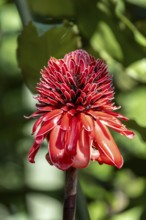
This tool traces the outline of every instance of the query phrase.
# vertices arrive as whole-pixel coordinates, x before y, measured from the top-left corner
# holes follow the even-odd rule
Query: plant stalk
[[[77,169],[76,169],[72,167],[66,171],[65,186],[65,194],[64,199],[63,216],[63,220],[75,220],[76,206],[77,189]]]
[[[16,6],[20,16],[23,26],[27,25],[32,19],[31,15],[27,2],[27,0],[14,0],[14,2]]]

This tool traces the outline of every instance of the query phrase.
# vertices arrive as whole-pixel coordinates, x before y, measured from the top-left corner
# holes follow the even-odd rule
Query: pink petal
[[[97,160],[98,161],[101,163],[106,163],[110,165],[114,165],[118,167],[119,168],[121,168],[123,164],[123,159],[119,150],[107,127],[101,123],[101,122],[97,120],[94,124],[95,124],[94,142],[94,145],[99,152],[100,156]]]

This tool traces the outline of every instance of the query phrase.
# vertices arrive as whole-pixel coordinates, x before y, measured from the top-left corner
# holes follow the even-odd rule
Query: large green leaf
[[[97,2],[97,0],[92,0],[92,4],[91,2],[90,5],[88,0],[74,0],[75,13],[77,21],[77,23],[81,32],[84,37],[89,38],[91,37],[95,29],[97,24],[97,20],[99,19],[99,13],[96,6]]]
[[[71,51],[76,49],[79,45],[80,41],[80,39],[74,26],[72,26],[68,24],[54,27],[48,30],[41,35],[39,34],[37,29],[33,23],[29,23],[23,30],[18,40],[18,52],[17,54],[19,66],[21,69],[26,83],[31,90],[31,91],[35,92],[35,87],[37,82],[38,82],[40,75],[40,71],[47,63],[47,62],[51,55],[57,58],[61,58],[67,53]]]

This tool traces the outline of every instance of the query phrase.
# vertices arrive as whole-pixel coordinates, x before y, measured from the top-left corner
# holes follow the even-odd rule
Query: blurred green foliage
[[[32,16],[32,21],[23,27],[14,2],[9,0],[0,0],[0,98],[1,102],[0,127],[0,219],[7,220],[59,220],[61,215],[62,206],[64,173],[48,165],[44,159],[45,151],[45,144],[42,148],[37,157],[35,166],[28,164],[26,157],[28,151],[33,141],[30,135],[32,123],[25,120],[22,115],[27,115],[33,112],[35,104],[33,100],[32,95],[28,88],[35,93],[35,86],[40,76],[39,73],[41,68],[47,64],[47,60],[52,56],[59,58],[63,57],[65,53],[78,48],[84,48],[90,53],[105,60],[113,77],[116,94],[115,97],[117,104],[122,106],[120,111],[129,117],[130,121],[126,122],[126,126],[134,130],[136,134],[135,139],[131,141],[113,131],[113,135],[124,157],[125,161],[124,167],[120,170],[104,165],[101,166],[96,163],[91,163],[88,168],[79,172],[80,182],[83,192],[78,199],[77,220],[82,220],[83,212],[82,202],[87,203],[91,220],[146,220],[146,214],[146,112],[146,1],[144,0],[65,0],[28,0],[29,9]],[[25,86],[24,81],[28,87]]]

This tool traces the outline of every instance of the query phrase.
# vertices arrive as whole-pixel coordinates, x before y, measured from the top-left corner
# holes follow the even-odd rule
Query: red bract
[[[48,65],[41,72],[42,77],[36,88],[39,95],[35,98],[38,100],[37,109],[38,110],[29,117],[34,118],[38,117],[32,129],[32,134],[36,133],[34,143],[29,152],[29,161],[34,163],[34,159],[44,139],[46,139],[48,143],[48,152],[46,156],[47,160],[61,170],[65,170],[70,167],[81,168],[87,167],[90,161],[90,160],[97,161],[101,164],[103,163],[115,166],[119,168],[123,165],[123,159],[117,146],[109,131],[108,127],[109,127],[123,135],[133,139],[134,133],[126,129],[119,119],[129,120],[122,115],[114,112],[114,110],[119,109],[113,104],[114,94],[112,83],[112,78],[108,72],[107,67],[103,61],[99,59],[95,60],[96,59],[83,50],[77,50],[68,54],[62,59],[49,58]]]

